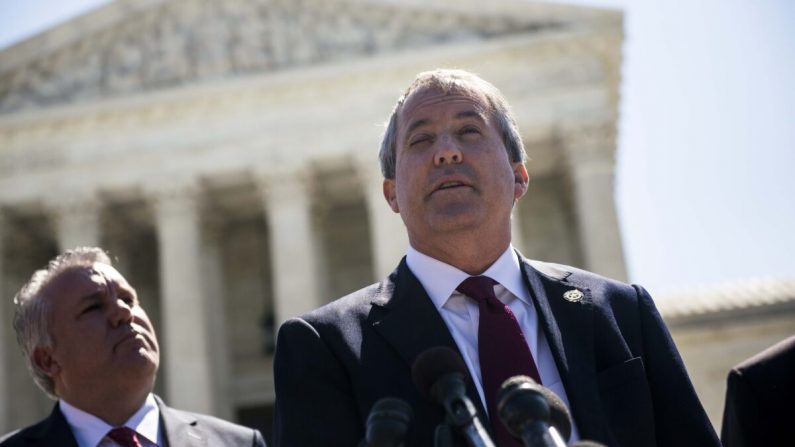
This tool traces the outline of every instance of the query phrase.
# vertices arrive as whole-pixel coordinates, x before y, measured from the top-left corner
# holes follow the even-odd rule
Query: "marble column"
[[[361,178],[361,184],[365,189],[364,194],[369,218],[370,244],[374,266],[373,270],[376,276],[375,280],[383,279],[396,268],[401,259],[406,253],[409,243],[406,229],[399,214],[393,212],[383,195],[383,178],[378,164],[377,157],[368,157],[357,161],[357,171]]]
[[[276,327],[288,319],[302,314],[319,306],[320,285],[319,266],[317,236],[313,228],[311,216],[311,201],[308,177],[302,170],[293,169],[279,172],[267,171],[258,175],[258,184],[264,204],[265,216],[267,221],[270,251],[269,256],[273,270],[274,312]]]
[[[14,427],[10,427],[9,414],[12,409],[10,389],[9,383],[11,379],[10,375],[9,352],[12,342],[15,338],[8,336],[14,332],[10,325],[13,318],[9,311],[14,307],[9,303],[10,299],[4,295],[5,289],[4,277],[5,271],[5,232],[6,228],[5,221],[5,216],[0,208],[0,290],[3,294],[3,299],[0,303],[0,396],[9,396],[0,400],[0,433],[7,433]],[[24,361],[19,356],[18,361]]]
[[[191,186],[175,185],[154,192],[156,230],[159,244],[159,255],[162,319],[161,349],[164,360],[167,400],[170,405],[186,410],[209,413],[214,411],[214,390],[211,371],[211,359],[208,340],[211,336],[201,260],[200,225],[196,189]]]
[[[56,235],[60,252],[80,246],[100,246],[100,232],[99,217],[100,205],[99,201],[92,197],[77,197],[66,198],[50,205],[54,215]]]
[[[565,130],[562,139],[573,180],[579,231],[585,265],[585,268],[608,277],[625,281],[627,276],[614,198],[615,142],[615,127],[612,123],[581,125]]]
[[[212,222],[202,245],[202,268],[206,286],[209,322],[208,333],[214,334],[209,340],[212,364],[211,372],[213,381],[215,401],[215,408],[212,414],[218,417],[230,420],[234,418],[230,389],[230,370],[231,362],[226,327],[226,315],[224,303],[224,292],[221,233],[221,222]]]

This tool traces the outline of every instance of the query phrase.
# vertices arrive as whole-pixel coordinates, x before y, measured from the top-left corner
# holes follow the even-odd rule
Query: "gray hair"
[[[14,297],[15,311],[13,324],[16,334],[18,343],[27,362],[27,366],[37,385],[51,398],[56,399],[53,380],[35,365],[33,353],[37,347],[53,347],[53,341],[49,330],[50,310],[47,300],[43,299],[43,289],[63,272],[71,267],[89,265],[97,262],[112,265],[111,259],[104,250],[94,247],[79,247],[67,251],[50,260],[46,268],[35,271],[29,280]]]
[[[391,179],[395,177],[396,159],[397,117],[408,97],[414,92],[425,89],[437,89],[442,91],[446,94],[471,91],[479,91],[485,96],[489,110],[496,122],[511,162],[525,162],[526,154],[511,108],[502,94],[495,86],[476,75],[467,71],[454,69],[437,69],[420,73],[408,88],[398,100],[389,119],[383,136],[379,153],[382,174],[384,178]]]

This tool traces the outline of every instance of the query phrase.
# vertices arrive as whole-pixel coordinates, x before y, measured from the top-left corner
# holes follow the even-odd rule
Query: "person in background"
[[[0,440],[1,447],[50,446],[68,447],[239,446],[264,447],[265,443],[259,431],[212,417],[173,409],[152,393],[160,358],[159,346],[153,326],[140,304],[135,290],[112,265],[110,257],[100,248],[80,247],[62,254],[51,260],[46,268],[36,271],[14,298],[16,309],[14,324],[18,340],[34,381],[50,397],[57,401],[50,415],[38,423],[3,436]]]
[[[795,429],[792,406],[795,401],[795,336],[791,336],[735,366],[728,375],[726,397],[721,434],[721,439],[725,447],[778,446],[791,445],[795,443]]]

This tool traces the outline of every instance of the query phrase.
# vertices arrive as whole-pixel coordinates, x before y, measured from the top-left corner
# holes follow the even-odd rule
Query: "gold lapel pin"
[[[583,299],[584,295],[581,291],[576,289],[571,289],[573,290],[566,291],[563,295],[564,299],[565,299],[570,302],[579,302]]]

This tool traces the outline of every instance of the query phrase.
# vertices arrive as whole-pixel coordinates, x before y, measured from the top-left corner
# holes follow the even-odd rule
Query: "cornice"
[[[500,10],[466,11],[459,8],[387,2],[352,0],[306,0],[299,2],[280,0],[226,0],[222,2],[203,0],[147,1],[139,4],[125,0],[79,19],[75,23],[86,23],[85,31],[64,25],[37,39],[42,45],[24,44],[0,53],[0,111],[7,112],[101,97],[113,97],[136,91],[151,91],[200,81],[357,58],[460,41],[486,40],[499,36],[561,28],[565,24],[553,16],[512,15]],[[122,21],[119,13],[123,9],[127,13]]]
[[[100,129],[122,130],[128,128],[160,126],[166,118],[170,125],[226,114],[231,110],[254,110],[268,103],[278,103],[322,97],[340,86],[373,84],[390,75],[393,68],[414,65],[422,68],[424,60],[473,61],[506,57],[531,56],[544,65],[550,60],[579,60],[583,57],[600,55],[603,48],[617,47],[609,60],[620,60],[620,41],[615,41],[614,33],[584,33],[555,32],[542,35],[528,34],[479,43],[469,43],[368,59],[348,63],[314,67],[298,67],[280,72],[257,74],[235,78],[226,78],[151,92],[143,91],[115,98],[99,98],[90,102],[58,105],[46,108],[0,115],[0,131],[6,146],[12,147],[18,142],[28,145],[31,141],[75,137]],[[562,87],[569,83],[604,81],[604,74],[598,66],[599,74],[573,68],[567,73],[556,73],[555,78],[540,79],[538,87],[550,88],[549,83],[560,83]],[[609,71],[616,73],[621,69],[616,62]]]

